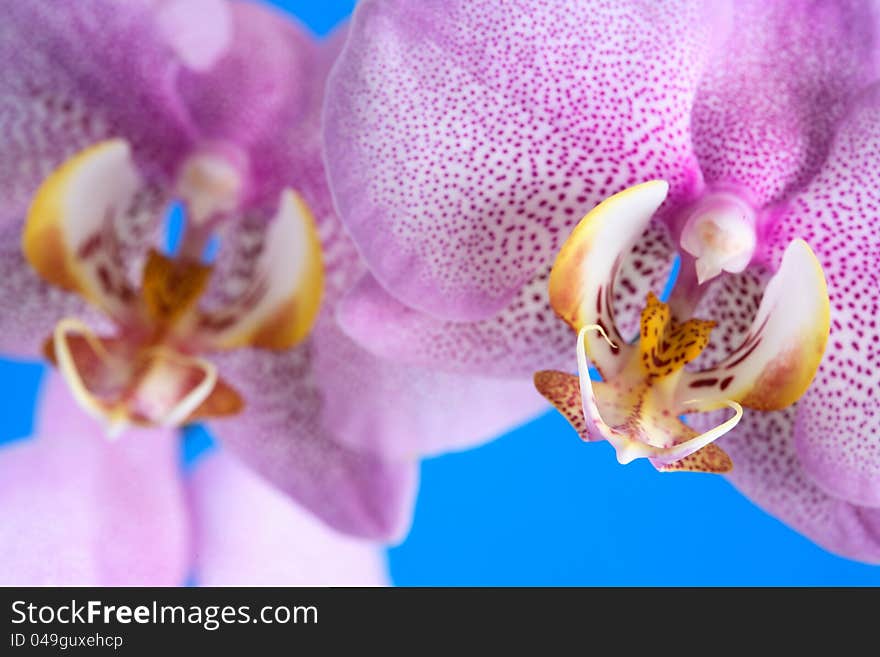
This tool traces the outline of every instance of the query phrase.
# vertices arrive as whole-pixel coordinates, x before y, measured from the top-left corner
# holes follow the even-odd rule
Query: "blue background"
[[[607,444],[583,445],[560,416],[551,413],[481,448],[424,461],[421,489],[411,533],[404,543],[388,551],[393,579],[403,585],[880,585],[880,568],[862,565],[830,555],[755,507],[720,477],[705,475],[660,475],[644,462],[620,467]],[[0,410],[0,441],[29,433],[33,404],[43,367],[36,365],[0,361],[0,392],[5,400]],[[274,2],[295,14],[321,36],[348,16],[355,3],[349,0],[291,1]],[[194,431],[189,440],[190,457],[208,444],[204,436]]]

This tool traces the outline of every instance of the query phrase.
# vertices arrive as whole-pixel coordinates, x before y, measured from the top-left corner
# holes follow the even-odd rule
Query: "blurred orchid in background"
[[[333,531],[223,450],[198,462],[188,477],[181,477],[179,437],[169,430],[131,430],[108,442],[100,422],[84,414],[61,377],[51,374],[45,380],[34,438],[3,446],[0,491],[4,517],[0,567],[0,580],[5,585],[181,585],[189,579],[200,585],[386,585],[387,567],[379,545]]]
[[[576,349],[595,358],[613,389],[620,380],[611,351],[629,352],[640,326],[663,333],[680,357],[672,379],[650,403],[677,424],[682,402],[703,399],[695,410],[712,410],[729,401],[752,407],[697,470],[724,471],[749,498],[828,549],[855,559],[880,563],[880,415],[876,411],[880,333],[876,324],[880,147],[880,10],[874,2],[619,2],[363,0],[355,13],[348,42],[328,82],[324,129],[329,179],[339,213],[371,269],[338,305],[339,322],[348,334],[378,355],[451,372],[527,377],[540,370],[538,385],[586,431],[574,366]],[[579,219],[617,192],[647,182],[606,205],[559,256],[562,266],[551,280],[551,267]],[[620,441],[621,457],[650,456],[660,468],[683,463],[684,452],[663,456],[632,441]],[[710,412],[690,421],[712,439],[731,426]],[[668,305],[656,299],[679,252],[681,271]],[[634,399],[604,401],[605,413],[630,418]],[[554,316],[552,305],[577,329],[599,327],[574,341],[565,323]],[[547,384],[547,369],[557,369],[567,395]],[[591,415],[592,428],[618,441],[616,432],[600,430],[601,408]],[[666,351],[660,342],[642,342],[643,353]],[[657,422],[639,422],[657,437]]]
[[[35,439],[0,451],[0,503],[8,515],[3,524],[2,580],[19,583],[170,584],[183,582],[196,553],[196,577],[203,583],[374,583],[383,581],[374,548],[336,532],[385,541],[399,537],[408,524],[419,456],[482,442],[546,408],[527,382],[440,373],[385,361],[356,346],[336,325],[335,306],[366,268],[335,216],[324,177],[319,122],[325,77],[345,36],[317,43],[288,19],[254,3],[213,0],[89,0],[67,3],[1,1],[0,65],[0,299],[6,309],[0,328],[0,350],[18,357],[46,356],[61,372],[47,382]],[[226,450],[197,468],[190,482],[180,480],[176,428],[203,418]],[[179,246],[164,250],[161,232],[168,207],[179,202],[186,220]],[[308,574],[305,559],[323,545],[340,559]],[[261,541],[262,528],[288,522],[282,534]],[[333,529],[321,528],[308,514],[315,514]]]

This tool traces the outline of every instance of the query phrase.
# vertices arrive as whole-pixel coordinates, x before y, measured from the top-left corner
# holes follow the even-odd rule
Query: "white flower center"
[[[680,242],[683,250],[695,257],[697,278],[700,284],[712,279],[724,271],[732,273],[742,272],[750,262],[756,248],[755,214],[752,208],[737,196],[727,193],[717,193],[705,197],[693,210],[685,223]]]
[[[194,154],[185,161],[178,176],[177,189],[179,195],[186,205],[189,219],[197,225],[203,224],[216,217],[231,213],[237,209],[241,201],[244,190],[244,167],[233,160],[238,158],[227,157],[221,152],[205,151]]]

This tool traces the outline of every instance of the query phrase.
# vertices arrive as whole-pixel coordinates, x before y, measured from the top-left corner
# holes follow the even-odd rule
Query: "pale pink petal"
[[[880,509],[864,507],[835,497],[819,487],[803,467],[795,450],[792,425],[796,411],[793,407],[782,411],[766,413],[747,411],[739,426],[717,442],[733,459],[733,471],[727,476],[741,492],[769,513],[830,551],[849,558],[880,564]],[[707,413],[689,422],[699,428],[709,427],[716,419]]]
[[[224,451],[211,455],[198,465],[189,482],[194,520],[194,555],[196,583],[205,586],[379,586],[388,584],[387,564],[380,545],[347,536],[331,529]]]
[[[356,450],[364,450],[388,459],[411,459],[474,446],[495,438],[548,410],[548,406],[534,389],[531,378],[499,379],[473,375],[460,375],[398,363],[374,356],[353,342],[329,319],[320,320],[313,337],[315,377],[324,393],[321,415],[322,421],[338,442]]]
[[[880,30],[880,5],[856,0],[836,0],[825,2],[736,0],[731,31],[701,78],[693,109],[692,124],[694,148],[707,184],[738,188],[758,207],[781,199],[803,186],[819,169],[825,159],[836,128],[853,95],[875,79],[880,71],[880,52],[876,45]]]
[[[225,52],[232,37],[232,18],[229,3],[225,0],[157,0],[158,15],[157,20],[159,28],[166,41],[170,45],[181,60],[191,69],[200,71],[210,69]]]
[[[414,458],[395,461],[384,460],[373,454],[346,448],[324,420],[323,410],[334,391],[322,388],[316,377],[312,344],[307,343],[286,352],[240,349],[213,357],[222,375],[245,399],[246,409],[239,415],[213,422],[211,428],[223,444],[267,480],[336,529],[366,538],[387,539],[399,536],[408,526],[416,483],[417,469]],[[355,406],[361,403],[356,396],[347,400]]]
[[[509,306],[519,289],[550,263],[574,224],[601,200],[626,187],[657,177],[671,182],[670,208],[700,189],[701,181],[689,144],[690,106],[712,45],[724,31],[725,13],[706,2],[644,3],[555,2],[366,0],[358,5],[351,29],[351,36],[328,85],[324,135],[331,186],[342,217],[379,282],[406,305],[439,317],[458,320],[482,320]]]
[[[375,355],[410,365],[446,371],[528,379],[536,371],[546,368],[571,369],[574,338],[571,330],[549,307],[547,292],[547,272],[520,290],[512,302],[496,316],[473,322],[455,322],[436,318],[406,305],[392,296],[370,275],[364,276],[349,292],[338,306],[337,315],[341,328],[353,339]]]
[[[85,415],[74,402],[61,378],[52,374],[45,385],[35,438],[5,446],[0,451],[0,506],[4,516],[0,526],[0,582],[5,585],[171,586],[183,584],[188,573],[189,537],[184,490],[179,475],[179,444],[174,431],[129,431],[111,443],[98,423]]]
[[[876,321],[880,302],[880,226],[876,219],[880,214],[880,169],[877,155],[880,151],[880,86],[873,87],[851,111],[832,146],[827,163],[802,194],[780,211],[779,216],[767,228],[768,259],[777,261],[786,244],[795,237],[803,237],[815,251],[824,269],[831,298],[831,333],[823,362],[808,393],[799,401],[794,440],[805,469],[830,493],[859,505],[880,506],[880,414],[877,401],[880,394],[880,330]]]

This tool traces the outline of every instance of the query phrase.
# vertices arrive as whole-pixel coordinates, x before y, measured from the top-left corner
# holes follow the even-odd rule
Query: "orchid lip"
[[[246,347],[280,350],[293,347],[307,336],[317,316],[324,281],[321,247],[313,217],[302,199],[288,189],[281,196],[277,213],[257,231],[256,239],[246,252],[234,254],[237,265],[239,293],[208,309],[200,303],[215,269],[191,253],[202,249],[189,248],[210,234],[210,226],[198,219],[216,219],[220,211],[227,213],[239,204],[240,180],[231,160],[215,157],[219,150],[197,152],[182,165],[178,190],[188,191],[187,210],[198,217],[186,226],[179,253],[171,257],[149,248],[139,282],[133,281],[116,240],[113,222],[129,205],[143,183],[126,142],[112,139],[81,151],[54,171],[37,190],[25,227],[22,246],[29,263],[47,281],[84,297],[110,318],[116,333],[99,336],[77,318],[61,319],[45,346],[46,357],[58,366],[79,404],[91,414],[106,419],[110,436],[130,424],[171,427],[202,417],[239,413],[245,402],[221,379],[215,365],[200,356],[200,352]]]

